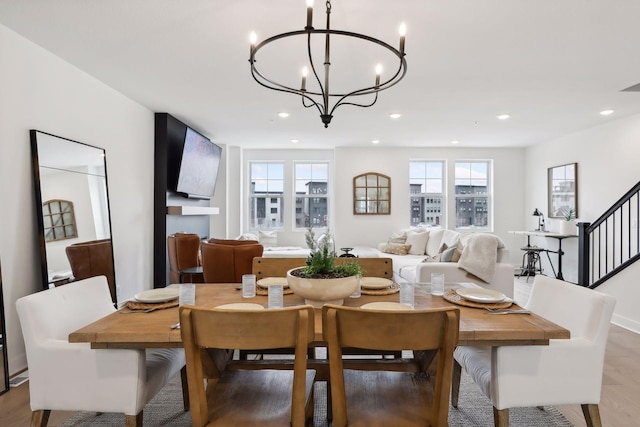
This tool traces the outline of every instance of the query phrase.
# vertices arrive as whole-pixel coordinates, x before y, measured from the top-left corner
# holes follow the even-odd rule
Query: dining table
[[[426,309],[444,307],[454,307],[460,309],[459,346],[543,345],[548,345],[551,339],[570,339],[570,331],[534,313],[527,313],[500,315],[492,315],[487,309],[464,306],[453,303],[441,296],[431,295],[429,284],[415,284],[414,309]],[[126,349],[171,348],[182,347],[181,330],[171,327],[179,322],[179,309],[177,305],[173,307],[145,312],[132,312],[124,308],[110,314],[71,333],[68,338],[72,343],[90,343],[92,348],[98,349],[122,348]],[[196,306],[209,307],[235,303],[253,303],[268,307],[267,295],[260,295],[250,298],[243,298],[240,284],[235,283],[221,284],[203,284],[196,284]],[[373,302],[399,302],[399,292],[382,295],[368,295],[364,292],[357,298],[348,297],[344,299],[344,306],[357,307]],[[322,310],[315,309],[315,335],[314,346],[325,345],[322,330]],[[283,302],[285,307],[305,304],[304,299],[294,294],[284,294]],[[465,284],[446,283],[446,289],[465,288]],[[510,308],[519,309],[518,305],[514,303]]]

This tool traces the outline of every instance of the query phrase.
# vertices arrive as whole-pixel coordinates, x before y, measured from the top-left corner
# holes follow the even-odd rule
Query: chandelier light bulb
[[[402,38],[403,37],[406,35],[406,29],[407,31],[406,24],[404,22],[400,24],[399,29],[399,34]]]
[[[379,87],[380,83],[380,79],[382,71],[382,66],[381,64],[377,64],[375,68],[376,77],[375,86],[376,88]]]
[[[306,90],[306,78],[308,74],[308,69],[306,66],[302,68],[302,77],[301,90],[304,91]]]
[[[255,45],[257,41],[257,34],[253,31],[252,31],[249,36],[249,40],[251,45]]]
[[[314,0],[306,0],[306,4],[308,8],[312,8],[314,4]]]

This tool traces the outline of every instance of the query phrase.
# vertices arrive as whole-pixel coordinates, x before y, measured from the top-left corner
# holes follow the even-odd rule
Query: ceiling
[[[246,147],[287,148],[370,147],[374,138],[380,147],[448,147],[453,139],[459,141],[458,147],[523,147],[640,112],[640,93],[621,90],[640,83],[640,57],[638,53],[640,2],[633,0],[395,0],[333,0],[331,18],[332,28],[367,34],[398,47],[397,28],[402,21],[407,25],[406,47],[407,75],[399,84],[380,94],[377,104],[370,108],[342,107],[337,110],[331,125],[325,130],[315,109],[304,109],[298,97],[265,89],[254,82],[250,74],[248,36],[253,29],[261,40],[274,34],[303,29],[306,19],[305,0],[187,0],[0,0],[0,23],[4,25],[155,112],[168,112],[219,143]],[[371,85],[377,53],[359,49],[360,45],[341,48],[339,39],[332,40],[332,76],[337,84]],[[297,87],[304,45],[286,45],[259,58],[279,77]],[[324,27],[324,2],[316,1],[313,20],[316,28]],[[612,108],[616,112],[604,118],[599,111]],[[497,120],[497,114],[511,114],[509,120]],[[284,120],[276,115],[282,110],[291,114]],[[390,112],[403,114],[398,120],[389,119]]]

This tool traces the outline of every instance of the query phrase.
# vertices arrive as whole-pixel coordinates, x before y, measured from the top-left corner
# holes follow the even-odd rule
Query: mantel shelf
[[[167,214],[170,215],[219,215],[219,207],[188,206],[167,206]]]

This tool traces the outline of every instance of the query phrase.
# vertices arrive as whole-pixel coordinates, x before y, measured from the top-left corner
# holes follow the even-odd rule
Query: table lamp
[[[544,228],[545,228],[544,221],[544,214],[537,208],[536,208],[532,215],[538,217],[538,228],[534,231],[545,231]]]

